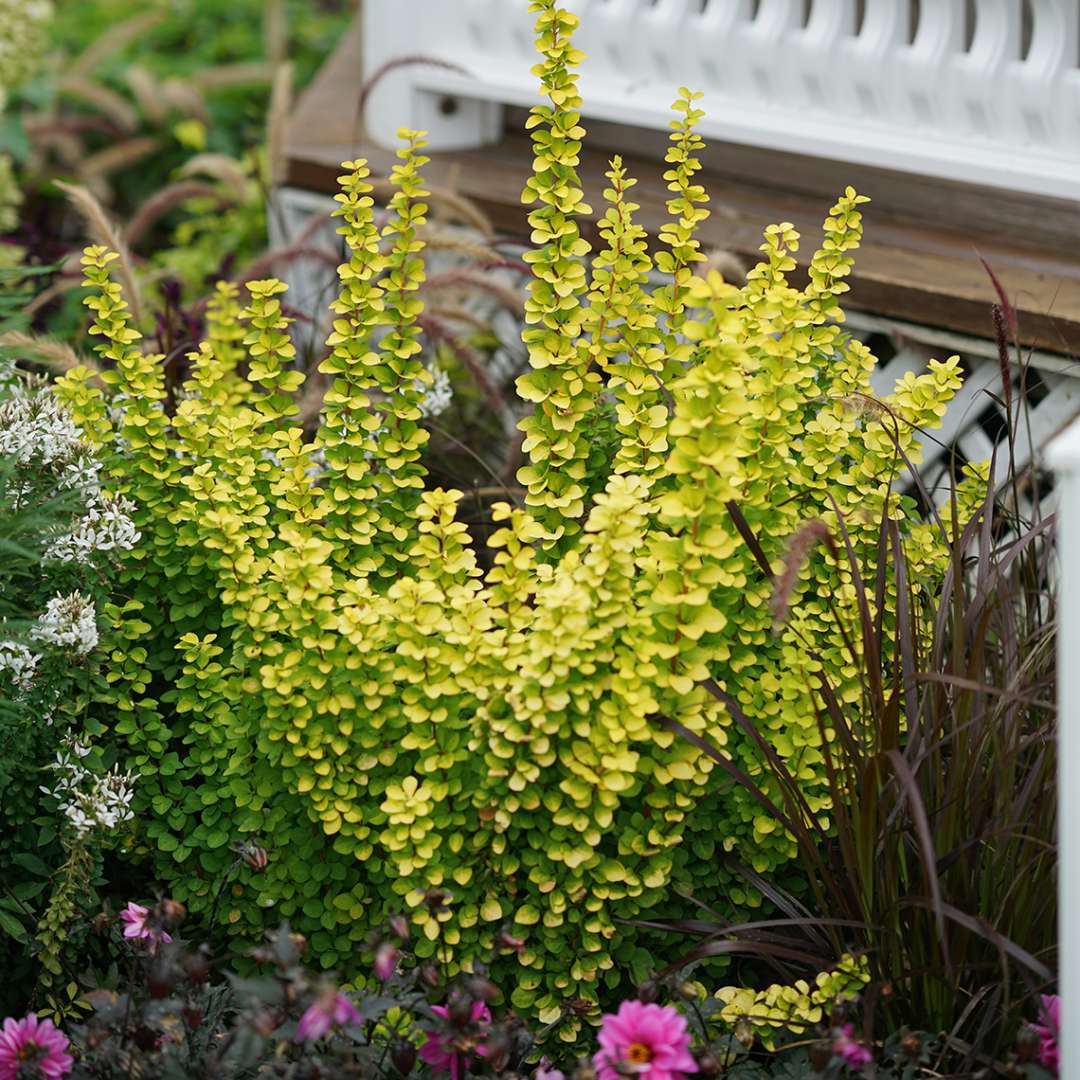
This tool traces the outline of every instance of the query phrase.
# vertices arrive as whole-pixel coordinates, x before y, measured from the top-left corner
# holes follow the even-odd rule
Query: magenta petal
[[[35,1014],[29,1014],[20,1021],[8,1017],[4,1022],[3,1033],[0,1037],[0,1080],[13,1080],[22,1074],[24,1063],[21,1059],[21,1052],[29,1043],[34,1045],[34,1061],[39,1072],[49,1080],[59,1080],[69,1072],[73,1065],[73,1058],[68,1054],[69,1040],[48,1019],[40,1021]]]
[[[339,993],[334,1000],[333,1021],[341,1025],[361,1023],[362,1019],[361,1013],[350,999],[346,995]]]
[[[332,1023],[332,1019],[317,1001],[305,1011],[298,1024],[295,1040],[299,1042],[317,1040],[328,1032]]]
[[[622,1080],[626,1070],[631,1067],[640,1080],[675,1080],[698,1071],[697,1063],[689,1052],[690,1039],[685,1018],[671,1007],[631,1000],[622,1003],[616,1013],[604,1016],[598,1039],[599,1049],[592,1060],[600,1080]],[[626,1058],[629,1047],[635,1043],[645,1047],[649,1053],[648,1063],[631,1063]]]
[[[429,1031],[426,1035],[427,1040],[420,1050],[419,1057],[437,1071],[447,1071],[451,1063],[452,1056],[445,1048],[441,1037]]]

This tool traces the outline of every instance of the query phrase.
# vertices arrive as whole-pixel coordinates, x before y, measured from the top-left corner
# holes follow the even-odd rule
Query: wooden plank
[[[286,156],[290,158],[297,149],[322,144],[359,147],[362,133],[362,119],[360,113],[362,34],[362,20],[358,15],[351,23],[334,51],[299,98],[290,116],[286,134]]]
[[[1024,344],[1070,355],[1080,351],[1080,204],[997,192],[742,147],[712,147],[700,178],[710,193],[712,215],[700,230],[703,243],[753,262],[764,226],[779,220],[792,221],[804,236],[800,257],[809,257],[821,236],[820,225],[836,193],[849,181],[874,200],[865,210],[865,242],[857,257],[847,302],[853,308],[984,337],[992,335],[989,309],[996,296],[978,256],[990,262],[1017,306]],[[287,183],[315,191],[334,192],[342,160],[367,156],[375,174],[386,174],[395,161],[393,151],[365,144],[358,115],[360,84],[360,19],[356,21],[295,109],[286,137]],[[434,154],[425,174],[433,184],[451,185],[476,202],[503,234],[521,239],[529,235],[520,196],[531,158],[529,139],[510,130],[498,144],[474,150]],[[611,147],[620,147],[627,168],[640,181],[634,190],[639,222],[654,236],[665,219],[666,188],[661,178],[663,135],[594,125],[595,145],[587,140],[579,172],[593,211],[602,211],[603,176]],[[510,109],[508,124],[519,119]]]
[[[1035,255],[1069,256],[1080,243],[1080,200],[1071,201],[955,182],[784,152],[729,144],[708,144],[700,157],[717,193],[728,180],[745,183],[751,180],[759,188],[805,195],[831,202],[849,184],[874,199],[878,216],[956,234],[958,242],[967,234],[995,237],[1005,244],[1028,249]],[[668,140],[664,133],[612,124],[589,122],[589,145],[595,150],[662,160]],[[526,110],[513,110],[507,117],[507,131],[522,131]]]

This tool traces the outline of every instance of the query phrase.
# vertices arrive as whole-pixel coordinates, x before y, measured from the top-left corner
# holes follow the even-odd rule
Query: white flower
[[[0,457],[6,458],[15,466],[14,475],[7,480],[3,493],[4,499],[19,508],[35,491],[43,491],[48,499],[71,490],[87,499],[94,497],[99,490],[101,465],[94,457],[91,447],[68,412],[49,388],[34,383],[27,385],[20,383],[0,405]]]
[[[68,412],[49,390],[38,387],[20,388],[12,397],[0,404],[0,455],[11,457],[16,465],[52,472],[62,490],[77,489],[88,494],[97,491],[100,466],[92,457],[91,448]]]
[[[130,773],[120,773],[116,767],[104,774],[95,774],[81,763],[90,754],[91,746],[83,739],[68,737],[58,751],[55,762],[46,767],[58,774],[53,788],[42,786],[40,791],[59,800],[61,811],[78,834],[84,836],[97,829],[111,829],[133,818],[130,803],[134,793],[134,776]]]
[[[136,508],[131,501],[123,497],[100,494],[88,500],[84,513],[78,518],[70,531],[55,538],[45,553],[46,558],[54,561],[85,564],[97,553],[132,549],[141,537],[130,516]]]
[[[419,406],[422,416],[426,418],[437,417],[447,410],[453,399],[453,391],[451,381],[448,374],[441,366],[433,365],[431,371],[433,378],[432,384],[426,388],[426,394]],[[417,386],[424,387],[418,379]]]
[[[34,681],[39,656],[20,643],[4,640],[0,645],[0,674],[9,674],[16,689],[25,692],[30,689]]]
[[[140,538],[131,516],[135,508],[128,499],[103,493],[100,488],[101,465],[73,419],[48,387],[20,385],[0,406],[0,457],[6,457],[16,468],[1,495],[16,508],[30,497],[50,499],[63,492],[75,492],[83,505],[74,507],[69,524],[50,537],[44,558],[59,562],[87,564],[99,553],[132,549]]]
[[[35,639],[71,652],[79,656],[86,656],[98,645],[99,637],[94,606],[91,599],[77,592],[65,596],[56,596],[48,602],[45,612],[39,617],[29,634]]]

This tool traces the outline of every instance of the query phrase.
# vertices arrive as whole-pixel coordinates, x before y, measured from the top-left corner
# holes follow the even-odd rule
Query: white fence
[[[1080,420],[1051,445],[1048,456],[1051,465],[1057,470],[1057,489],[1060,519],[1057,539],[1060,576],[1058,611],[1058,859],[1059,992],[1063,1003],[1061,1030],[1061,1080],[1080,1080],[1080,1031],[1071,1021],[1080,1011],[1080,923],[1076,917],[1080,907],[1080,784],[1076,783],[1080,770]]]
[[[589,54],[581,75],[586,117],[666,130],[670,105],[680,84],[705,91],[703,135],[712,139],[1071,199],[1080,198],[1080,4],[1075,0],[562,0],[583,18],[577,42]],[[477,146],[500,137],[502,106],[536,103],[532,23],[526,0],[365,0],[364,64],[367,75],[402,57],[428,57],[454,66],[396,65],[375,85],[365,114],[368,132],[389,145],[399,125],[428,130],[436,150]]]

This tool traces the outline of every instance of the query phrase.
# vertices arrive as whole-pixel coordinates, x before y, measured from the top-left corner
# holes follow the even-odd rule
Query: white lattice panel
[[[959,354],[966,378],[938,429],[918,435],[924,456],[919,470],[925,488],[939,503],[947,501],[950,475],[958,475],[964,464],[996,460],[996,483],[1005,481],[1008,467],[1008,434],[1000,365],[994,342],[878,319],[859,312],[849,314],[849,327],[866,342],[880,362],[872,378],[875,393],[884,397],[906,372],[921,373],[931,359]],[[1052,354],[1024,352],[1022,366],[1009,355],[1014,413],[1013,461],[1018,472],[1027,468],[1035,454],[1040,460],[1047,443],[1080,414],[1080,364]],[[1048,477],[1040,477],[1041,494],[1046,497],[1052,488]],[[908,484],[908,490],[915,494],[915,484]]]
[[[720,140],[1072,199],[1080,197],[1080,16],[1078,0],[562,0],[583,18],[578,40],[589,56],[581,75],[586,117],[666,130],[670,105],[680,84],[705,91],[705,136]],[[526,0],[364,0],[364,63],[367,76],[402,58],[428,57],[451,67],[409,63],[390,67],[374,86],[365,115],[369,133],[391,144],[400,125],[428,130],[434,148],[451,149],[483,144],[500,136],[503,105],[531,105],[537,100],[531,18]]]

